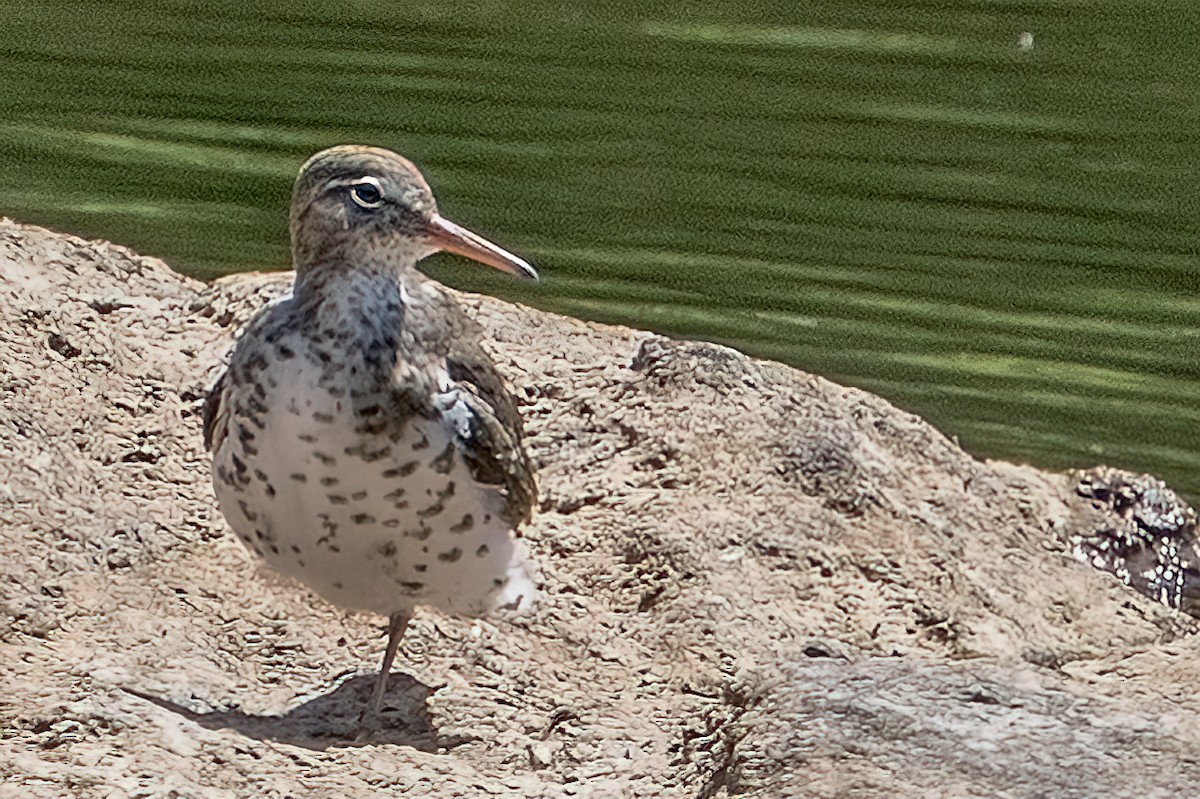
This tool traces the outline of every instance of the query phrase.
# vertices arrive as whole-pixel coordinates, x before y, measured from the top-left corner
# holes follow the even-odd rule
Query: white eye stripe
[[[368,209],[375,209],[381,207],[384,202],[384,194],[382,186],[379,180],[371,176],[363,176],[350,187],[350,195],[354,202],[361,207]]]

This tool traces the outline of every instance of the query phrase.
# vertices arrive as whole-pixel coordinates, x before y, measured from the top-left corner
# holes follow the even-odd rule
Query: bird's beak
[[[468,258],[521,278],[538,281],[537,271],[527,262],[466,229],[446,219],[435,213],[430,220],[426,232],[433,244],[443,251],[454,253]]]

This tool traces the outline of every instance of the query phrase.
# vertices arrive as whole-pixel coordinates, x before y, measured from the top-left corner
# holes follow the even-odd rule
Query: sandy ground
[[[1076,491],[1077,477],[971,458],[927,424],[872,395],[724,348],[581,322],[474,296],[462,298],[492,335],[488,345],[516,389],[540,481],[539,511],[524,532],[543,573],[542,597],[532,618],[471,622],[420,610],[401,650],[380,733],[358,742],[352,733],[382,650],[383,619],[346,615],[255,565],[216,513],[199,427],[200,402],[242,319],[289,284],[288,275],[243,277],[209,288],[115,245],[92,243],[5,221],[0,222],[0,669],[0,797],[357,797],[361,796],[680,797],[1175,797],[1195,794],[1200,780],[1200,648],[1192,617],[1156,603],[1069,555],[1076,541],[1123,521]]]

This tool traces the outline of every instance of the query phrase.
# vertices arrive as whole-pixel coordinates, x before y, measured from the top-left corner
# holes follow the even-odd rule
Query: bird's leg
[[[392,613],[390,617],[388,642],[381,670],[378,676],[372,696],[363,716],[364,720],[377,715],[385,695],[391,668],[398,650],[399,645],[412,616],[412,612],[407,610]]]

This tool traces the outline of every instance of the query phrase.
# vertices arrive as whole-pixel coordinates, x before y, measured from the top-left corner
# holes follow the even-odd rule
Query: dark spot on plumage
[[[314,451],[313,456],[325,466],[332,466],[336,464],[336,459],[333,457],[319,451]]]
[[[474,525],[473,515],[469,513],[466,513],[459,522],[449,528],[450,533],[463,533],[472,529]]]
[[[290,546],[291,551],[295,554],[300,554],[301,550],[298,546],[294,545]]]
[[[261,382],[256,381],[252,389],[255,395],[256,395],[261,399],[265,399],[267,395],[267,391]]]
[[[382,339],[374,339],[363,352],[364,362],[369,369],[379,372],[392,370],[397,360],[396,351],[396,341],[392,336]]]
[[[219,479],[223,482],[227,483],[233,483],[230,479],[228,471],[226,467],[223,465],[218,467],[217,471],[217,475]]]
[[[440,501],[444,501],[454,496],[456,488],[456,483],[453,481],[448,481],[446,485],[442,489],[437,492],[437,496]]]
[[[231,460],[235,469],[239,476],[245,473],[248,467],[236,454],[231,454]]]
[[[502,578],[494,578],[492,582],[494,588],[502,588],[508,583],[508,577]]]
[[[324,476],[319,481],[322,486],[329,487],[339,484],[339,479],[335,477],[331,476]]]
[[[311,444],[316,443],[317,439],[316,435],[308,434],[300,434],[298,437],[302,442]]]
[[[422,432],[420,440],[412,444],[411,450],[418,451],[429,447],[430,443],[426,435]]]
[[[339,589],[339,590],[343,588],[343,583],[340,581],[333,581],[332,585],[335,589]]]
[[[387,427],[387,422],[381,419],[379,420],[372,420],[361,422],[354,427],[355,432],[362,435],[369,435],[373,436],[381,434]]]
[[[254,475],[256,479],[262,482],[266,482],[268,480],[268,476],[260,469],[254,469]]]
[[[381,476],[385,479],[392,479],[402,477],[407,477],[414,473],[419,466],[419,462],[415,461],[411,461],[401,466],[388,469],[382,472]]]
[[[378,553],[383,557],[388,559],[396,557],[397,552],[397,548],[394,542],[389,541],[386,542],[377,549]]]
[[[255,353],[250,359],[240,365],[239,367],[233,374],[235,384],[242,385],[248,385],[256,381],[256,374],[267,367],[267,362],[261,353]]]
[[[430,463],[431,467],[437,472],[441,474],[447,474],[452,470],[455,458],[455,446],[452,442],[436,457]]]
[[[322,412],[313,412],[312,417],[316,422],[324,424],[332,424],[334,420],[334,415]]]
[[[358,409],[357,412],[361,417],[373,417],[381,413],[383,409],[379,404],[373,404]]]
[[[297,563],[298,567],[303,568],[307,567],[306,566],[306,562],[302,559],[298,559]]]
[[[411,592],[419,592],[425,588],[425,583],[414,581],[403,581],[398,583],[400,587]]]
[[[277,555],[281,552],[276,545],[272,544],[268,546],[272,554]]]
[[[332,357],[330,353],[324,350],[318,349],[314,349],[314,353],[320,362],[328,364],[332,361]]]
[[[238,502],[241,512],[248,521],[253,522],[257,520],[258,516],[249,506],[245,500],[238,499]]]
[[[307,478],[306,474],[302,473],[293,473],[288,476],[292,480],[301,483],[307,483]]]
[[[393,503],[393,507],[398,510],[403,510],[408,508],[410,504],[408,500],[399,500]]]
[[[250,536],[246,534],[239,533],[239,537],[242,541],[250,544],[252,540]]]
[[[398,527],[401,523],[400,519],[396,518],[387,519],[382,522],[382,526],[386,528],[392,529]]]
[[[476,553],[476,557],[481,558],[485,557],[490,553],[489,547],[485,544],[478,546]]]
[[[360,501],[364,499],[368,496],[368,492],[364,490],[360,490],[355,492],[351,494],[351,499],[354,501]]]
[[[245,408],[242,415],[255,414],[268,414],[268,407],[256,396],[251,396],[246,399]]]
[[[264,491],[267,497],[271,499],[275,498],[277,492],[273,485],[269,482],[267,482],[264,487]]]
[[[276,348],[276,353],[279,358],[283,360],[289,360],[295,356],[295,352],[290,348],[285,345],[281,345]]]
[[[425,541],[432,535],[432,529],[422,522],[418,528],[411,528],[405,531],[404,535],[419,541]]]
[[[339,386],[329,386],[327,391],[332,397],[339,398],[344,397],[346,393],[345,389]]]
[[[439,553],[437,557],[439,561],[448,563],[457,562],[462,556],[462,550],[456,547],[447,552]]]
[[[415,572],[422,573],[426,572],[428,568],[427,564],[416,563],[412,565]]]
[[[378,449],[368,452],[363,452],[362,459],[366,462],[375,462],[391,455],[392,451],[391,445],[386,445]]]
[[[245,418],[261,431],[265,429],[265,424],[262,420],[261,415],[249,415],[245,417]]]
[[[352,522],[359,525],[372,524],[376,521],[375,517],[365,513],[360,513],[352,516],[351,518]]]
[[[417,514],[419,518],[430,518],[441,514],[445,510],[445,506],[443,502],[440,501],[426,508],[419,510]]]
[[[330,544],[328,547],[329,551],[334,553],[338,553],[341,551],[339,546]]]
[[[344,449],[345,454],[353,457],[357,457],[364,461],[369,463],[378,461],[388,456],[392,453],[392,446],[387,444],[375,449],[368,449],[370,441],[364,441]]]
[[[346,496],[335,494],[328,494],[327,498],[330,503],[336,505],[343,505],[348,504],[348,500]]]
[[[382,496],[384,500],[391,501],[398,499],[404,496],[406,492],[405,488],[399,487]]]

